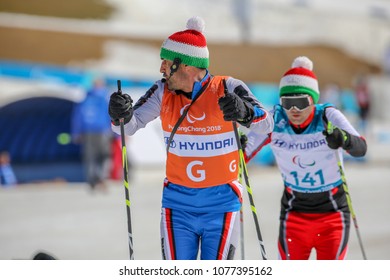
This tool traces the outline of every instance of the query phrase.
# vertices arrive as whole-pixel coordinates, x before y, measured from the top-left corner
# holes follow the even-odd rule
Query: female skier
[[[367,148],[366,142],[352,126],[345,116],[337,109],[330,104],[317,104],[320,96],[317,79],[312,70],[314,65],[308,57],[298,57],[293,61],[292,68],[285,73],[280,82],[280,104],[275,106],[271,113],[274,120],[274,131],[268,135],[258,135],[255,131],[251,131],[248,135],[245,151],[246,162],[250,160],[265,144],[270,144],[284,183],[284,189],[281,201],[280,222],[278,245],[279,258],[285,260],[304,260],[309,258],[312,250],[316,249],[316,257],[320,260],[336,260],[345,259],[350,227],[350,211],[343,186],[343,181],[338,163],[342,163],[343,149],[353,157],[360,157],[365,155]]]

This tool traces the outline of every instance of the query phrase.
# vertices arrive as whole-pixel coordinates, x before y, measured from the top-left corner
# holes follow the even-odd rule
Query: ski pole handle
[[[223,79],[224,93],[225,97],[227,93],[228,95],[228,90],[227,86],[226,81],[227,80]]]
[[[327,129],[327,133],[330,134],[332,134],[334,130],[334,128],[333,124],[329,121],[328,122]]]
[[[118,93],[121,94],[122,94],[121,85],[121,81],[119,80],[117,80]]]

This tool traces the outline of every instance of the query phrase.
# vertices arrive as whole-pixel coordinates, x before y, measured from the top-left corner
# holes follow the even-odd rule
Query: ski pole
[[[358,227],[356,215],[352,206],[352,201],[349,192],[345,176],[344,170],[343,168],[338,150],[336,150],[335,153],[339,170],[341,176],[343,188],[346,195],[346,198],[349,210],[350,210],[357,236],[360,247],[362,252],[363,258],[365,260],[367,260],[366,254],[363,246],[362,239],[360,235],[359,227]],[[334,125],[330,122],[328,122],[327,130],[328,134],[332,134],[334,130]]]
[[[244,236],[244,219],[243,210],[241,206],[240,211],[240,238],[241,256],[241,260],[245,260],[245,253]]]
[[[242,167],[242,171],[241,171],[244,177],[247,191],[253,216],[257,234],[258,239],[263,260],[267,260],[267,258],[264,244],[261,233],[257,215],[257,211],[254,202],[252,190],[250,185],[249,178],[246,165],[244,156],[240,140],[237,126],[236,122],[232,122],[233,127],[237,144],[238,147],[240,164]],[[228,92],[228,91],[225,79],[223,79],[224,90],[225,96]]]
[[[130,202],[128,176],[128,162],[126,146],[125,138],[124,125],[124,117],[119,120],[120,124],[121,135],[122,151],[122,161],[124,177],[125,196],[126,200],[127,219],[128,231],[129,254],[130,260],[134,260],[133,243],[131,220]],[[117,79],[118,93],[122,95],[121,86],[121,81]]]
[[[244,232],[244,219],[243,206],[241,206],[240,211],[240,240],[241,258],[243,260],[245,260],[245,251]],[[240,161],[239,170],[239,181],[242,186],[243,184],[243,178],[241,162]]]
[[[242,172],[244,176],[247,191],[253,216],[257,234],[258,239],[263,260],[267,260],[267,258],[264,243],[262,237],[258,220],[257,211],[254,202],[253,196],[252,189],[250,185],[249,178],[246,165],[244,156],[239,138],[238,130],[235,122],[233,122],[233,125],[237,143],[239,150],[240,164],[242,167]]]

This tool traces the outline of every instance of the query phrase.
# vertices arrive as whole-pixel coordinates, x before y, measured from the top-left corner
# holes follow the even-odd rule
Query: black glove
[[[108,110],[112,123],[116,126],[120,125],[119,120],[119,119],[123,118],[124,120],[124,124],[128,123],[132,117],[133,115],[133,109],[132,104],[133,100],[131,98],[128,94],[121,94],[117,92],[115,92],[111,95],[109,103],[109,110]]]
[[[247,145],[248,140],[248,136],[247,138],[246,134],[240,133],[240,141],[242,150],[244,151]]]
[[[226,92],[224,96],[219,99],[218,103],[220,108],[223,112],[225,121],[236,121],[245,126],[249,126],[251,120],[252,120],[254,114],[253,105],[248,102],[241,99],[238,95],[234,93]]]
[[[326,130],[323,131],[323,135],[325,135],[327,143],[329,148],[333,149],[337,149],[341,147],[346,150],[348,150],[350,145],[350,134],[347,132],[337,127],[331,127],[330,129]]]

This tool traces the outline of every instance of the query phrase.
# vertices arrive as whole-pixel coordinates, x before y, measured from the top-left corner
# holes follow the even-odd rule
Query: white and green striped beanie
[[[163,43],[161,49],[160,54],[160,58],[173,61],[176,58],[180,58],[183,64],[192,66],[200,68],[208,68],[209,64],[209,52],[207,46],[206,40],[203,34],[202,34],[205,28],[205,23],[203,19],[196,16],[189,19],[186,26],[187,30],[177,32],[168,37]]]
[[[302,56],[295,58],[292,64],[292,68],[285,73],[280,82],[279,88],[280,96],[286,95],[303,94],[308,94],[312,97],[315,104],[318,103],[320,95],[318,83],[316,75],[312,72],[313,68],[313,63],[310,59],[305,56]]]

